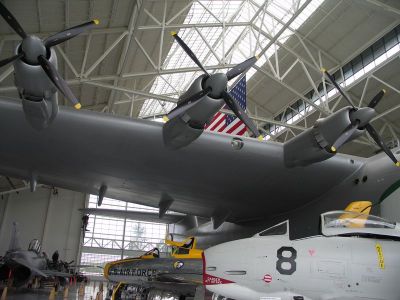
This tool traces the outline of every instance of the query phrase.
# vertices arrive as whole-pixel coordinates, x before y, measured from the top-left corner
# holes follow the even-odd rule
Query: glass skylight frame
[[[251,24],[255,25],[274,37],[283,26],[282,22],[287,22],[305,2],[305,0],[274,0],[266,1],[262,0],[242,1],[235,0],[229,1],[224,0],[220,1],[198,1],[194,2],[185,19],[184,24],[202,24],[202,26],[179,29],[178,34],[188,45],[205,66],[221,66],[209,73],[226,72],[229,65],[237,64],[258,53],[271,41],[263,35],[258,33],[255,37]],[[163,64],[161,69],[176,69],[177,73],[156,76],[150,89],[150,93],[162,95],[167,94],[171,97],[177,99],[202,72],[200,71],[179,73],[180,68],[197,67],[178,44],[174,42]],[[140,118],[156,117],[167,113],[175,107],[174,103],[153,99],[149,99],[144,102],[139,114]],[[280,36],[279,43],[284,43],[310,16],[325,0],[313,0],[294,20],[286,30]],[[256,65],[260,68],[280,47],[275,43],[261,56]],[[246,78],[247,82],[257,71],[253,68],[248,71]],[[227,26],[211,26],[211,24],[223,22]],[[208,45],[203,41],[202,36],[207,38],[207,42],[214,50],[209,49]],[[210,27],[204,26],[210,23]],[[220,38],[223,33],[224,38]],[[229,51],[232,46],[233,50]]]

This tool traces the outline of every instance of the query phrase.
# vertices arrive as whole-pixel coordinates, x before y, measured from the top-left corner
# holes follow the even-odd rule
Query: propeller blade
[[[332,75],[324,68],[322,68],[321,71],[326,74],[329,79],[333,85],[337,88],[339,92],[346,100],[352,107],[353,108],[355,108],[351,101],[348,97],[343,91],[341,88],[336,82]]]
[[[201,63],[196,56],[192,51],[186,44],[177,34],[176,32],[171,32],[171,34],[175,39],[177,42],[183,49],[188,55],[197,65],[199,67],[200,67],[207,76],[211,76],[209,74]]]
[[[225,91],[224,91],[222,95],[227,105],[235,114],[249,129],[253,134],[256,137],[260,140],[262,140],[263,136],[261,135],[253,121],[250,119],[243,109],[234,98]]]
[[[1,3],[0,4],[0,14],[13,30],[23,39],[27,37],[26,33],[25,32],[19,23],[16,19],[6,7]]]
[[[6,65],[11,62],[12,62],[22,57],[25,54],[22,52],[18,54],[8,58],[1,61],[0,62],[0,67],[2,67]]]
[[[258,58],[259,57],[255,56],[248,59],[237,65],[231,69],[226,73],[228,80],[230,80],[247,71],[248,70],[257,62]]]
[[[180,101],[179,102],[179,106],[192,102],[198,100],[203,97],[207,95],[211,92],[211,88],[209,87],[205,89],[200,91],[200,92],[194,94],[185,99],[183,99]]]
[[[375,108],[380,101],[383,97],[386,92],[385,88],[384,90],[383,88],[378,94],[374,96],[374,97],[370,102],[368,105],[368,107],[373,108]]]
[[[57,70],[44,56],[40,55],[38,58],[40,64],[47,75],[62,94],[73,104],[76,109],[80,109],[81,105],[77,99],[73,94],[71,90],[65,81],[59,74]]]
[[[340,147],[348,141],[348,140],[353,134],[357,129],[360,123],[357,119],[356,123],[351,125],[346,129],[343,132],[335,142],[331,148],[331,150],[332,152],[336,152]]]
[[[389,157],[395,164],[396,166],[400,166],[400,164],[395,157],[391,151],[383,141],[379,134],[377,132],[372,125],[368,124],[365,127],[370,135],[378,145]]]
[[[75,26],[65,30],[57,33],[45,39],[44,44],[47,48],[49,48],[64,42],[80,34],[86,30],[89,29],[94,26],[99,24],[99,20],[96,19],[89,22],[84,23],[80,25]]]
[[[207,89],[201,91],[185,99],[181,100],[180,105],[175,108],[170,112],[169,112],[167,116],[164,116],[164,120],[167,121],[179,115],[180,115],[188,109],[193,106],[202,98],[208,94],[211,90],[211,88],[207,88]]]

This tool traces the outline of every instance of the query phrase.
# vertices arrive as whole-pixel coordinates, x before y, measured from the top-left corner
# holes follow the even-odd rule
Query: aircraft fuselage
[[[393,300],[400,299],[400,286],[397,281],[400,273],[400,242],[391,240],[362,238],[356,237],[329,237],[317,236],[304,239],[290,241],[285,237],[275,237],[256,237],[230,242],[213,247],[205,251],[205,273],[204,282],[209,290],[215,293],[239,300],[249,299],[304,300],[317,300],[340,299],[344,300],[379,299]]]

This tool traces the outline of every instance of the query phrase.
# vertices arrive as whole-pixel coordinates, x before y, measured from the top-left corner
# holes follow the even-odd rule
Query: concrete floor
[[[84,286],[84,295],[82,296],[78,295],[79,284],[69,286],[68,298],[63,298],[63,289],[61,288],[56,295],[55,299],[60,300],[64,299],[75,300],[95,300],[97,294],[99,290],[99,282],[92,282]],[[6,300],[49,300],[50,289],[28,289],[24,288],[22,289],[10,289],[7,294]],[[103,299],[106,299],[106,284],[104,284]],[[0,296],[2,293],[1,289]]]

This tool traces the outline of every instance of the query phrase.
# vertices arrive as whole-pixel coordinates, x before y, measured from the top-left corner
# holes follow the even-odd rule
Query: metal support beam
[[[125,40],[120,59],[118,63],[117,72],[117,76],[121,75],[126,61],[129,48],[131,44],[132,39],[134,35],[134,31],[138,20],[138,16],[142,13],[143,7],[142,0],[137,0],[134,4],[131,15],[128,27],[128,31],[127,36]],[[115,100],[115,93],[113,89],[109,96],[108,103],[108,107],[110,111],[113,109],[113,103]],[[117,86],[119,81],[118,79],[114,79],[113,86]]]
[[[191,23],[185,24],[165,24],[164,29],[170,29],[191,28],[196,28],[194,27],[200,28],[207,27],[205,28],[214,27],[225,27],[223,26],[230,27],[241,27],[251,25],[250,22],[230,22],[228,23],[205,23],[189,24]],[[148,25],[144,26],[139,26],[138,29],[141,30],[148,30],[161,29],[164,27],[161,25]]]
[[[5,79],[11,74],[13,73],[14,69],[13,65],[12,65],[8,67],[6,71],[3,72],[0,76],[0,83]]]
[[[324,111],[322,107],[318,106],[313,102],[309,99],[284,82],[280,80],[263,69],[262,69],[259,67],[255,66],[255,69],[260,72],[264,75],[278,83],[287,89],[291,92],[314,108],[318,111],[322,112],[324,115],[328,115],[328,112]]]
[[[105,58],[119,43],[128,33],[128,31],[124,31],[112,44],[96,61],[85,73],[84,76],[85,77],[87,78],[93,71]]]
[[[169,102],[175,103],[179,100],[177,99],[165,96],[159,95],[154,94],[142,91],[133,90],[125,88],[119,87],[113,85],[105,84],[99,82],[83,81],[84,84],[86,84],[94,86],[103,88],[122,92],[126,93],[145,97],[149,99],[156,99]]]
[[[381,8],[382,8],[387,11],[400,15],[400,10],[394,7],[377,0],[365,0],[368,2]]]
[[[66,55],[64,51],[59,46],[58,44],[56,47],[56,48],[63,58],[66,63],[69,67],[73,73],[75,77],[79,77],[79,75],[76,69],[75,68],[72,64],[70,60]]]

